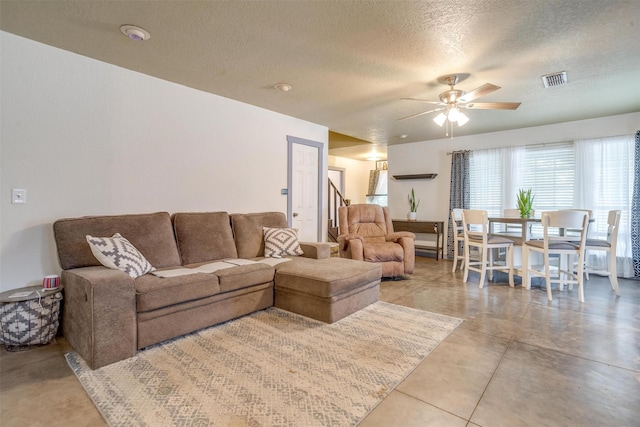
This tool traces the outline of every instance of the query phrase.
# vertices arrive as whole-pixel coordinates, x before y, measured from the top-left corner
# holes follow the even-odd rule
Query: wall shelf
[[[432,174],[417,174],[397,175],[393,175],[393,178],[397,180],[429,180],[433,179],[438,175],[434,173],[430,173]]]

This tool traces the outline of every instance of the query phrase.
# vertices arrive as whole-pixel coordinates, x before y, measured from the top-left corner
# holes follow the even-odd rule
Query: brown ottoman
[[[333,323],[379,300],[379,288],[382,271],[382,265],[348,259],[331,257],[324,259],[295,258],[276,266],[275,285],[275,306],[279,308],[299,314],[328,323]]]

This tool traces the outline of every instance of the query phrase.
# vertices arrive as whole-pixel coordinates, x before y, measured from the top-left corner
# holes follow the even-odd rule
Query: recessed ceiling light
[[[407,134],[403,134],[399,136],[401,139],[405,139],[409,136]]]
[[[279,83],[272,86],[276,89],[283,92],[287,92],[293,89],[292,85],[291,85],[287,83]]]
[[[120,28],[121,32],[125,35],[130,39],[136,41],[142,41],[150,39],[150,34],[142,28],[132,25],[122,25]]]

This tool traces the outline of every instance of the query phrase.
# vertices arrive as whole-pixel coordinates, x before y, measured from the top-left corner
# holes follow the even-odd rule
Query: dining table
[[[532,234],[530,225],[536,223],[541,223],[541,218],[531,217],[532,218],[510,217],[498,216],[496,217],[489,217],[489,234],[504,237],[513,240],[516,245],[522,246],[525,242],[531,238]],[[504,224],[507,226],[512,225],[519,226],[516,231],[509,231],[514,228],[508,228],[507,231],[501,232],[495,230],[496,224]]]
[[[507,238],[514,242],[513,260],[514,264],[514,274],[522,277],[522,257],[525,243],[533,238],[532,225],[541,223],[541,217],[532,217],[528,218],[514,217],[496,216],[494,217],[489,217],[489,234],[495,236]],[[500,224],[505,225],[506,231],[500,231],[495,227]],[[592,217],[588,219],[589,225],[595,221]],[[542,239],[542,234],[535,237]],[[564,233],[564,230],[560,230],[560,233]],[[511,225],[515,227],[507,227]]]
[[[514,274],[522,277],[523,273],[522,264],[522,258],[525,243],[532,238],[532,225],[536,223],[541,223],[541,217],[535,217],[525,218],[517,217],[496,216],[494,217],[489,217],[489,234],[491,235],[511,239],[514,243],[513,259],[514,267]],[[503,231],[497,229],[497,225],[504,225],[505,230]]]

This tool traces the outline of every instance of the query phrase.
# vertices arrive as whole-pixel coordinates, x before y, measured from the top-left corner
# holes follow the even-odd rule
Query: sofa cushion
[[[214,274],[198,273],[196,274],[163,278],[150,274],[146,274],[136,279],[135,283],[137,312],[143,312],[152,310],[206,297],[220,293],[220,287],[218,277]]]
[[[111,236],[116,233],[123,235],[137,248],[154,267],[159,268],[180,266],[180,258],[176,244],[169,214],[165,212],[158,213],[110,216],[99,216],[63,219],[56,221],[53,226],[60,264],[63,270],[75,268],[101,265],[92,253],[86,240],[86,235],[103,236]]]
[[[173,223],[179,252],[184,265],[237,257],[237,253],[231,227],[229,215],[225,212],[206,212],[204,213],[177,213],[173,215]]]
[[[241,265],[216,271],[215,273],[218,277],[221,293],[265,283],[273,282],[275,271],[273,267],[266,264],[258,263],[247,265]]]
[[[368,283],[381,280],[381,265],[348,259],[331,257],[326,259],[316,260],[304,258],[295,258],[288,262],[276,265],[276,279],[275,284],[277,296],[278,288],[284,288],[298,291],[322,297],[330,297],[344,293]]]
[[[278,228],[283,228],[288,227],[286,216],[280,212],[263,212],[265,213],[232,214],[231,219],[235,242],[239,258],[249,259],[264,256],[264,248],[263,227]]]
[[[299,244],[296,229],[288,228],[275,228],[263,227],[265,246],[265,256],[268,257],[300,256],[304,254]]]
[[[119,270],[124,272],[134,279],[155,269],[147,260],[127,239],[117,233],[110,237],[94,237],[87,234],[86,239],[92,252],[98,261],[107,268]]]

